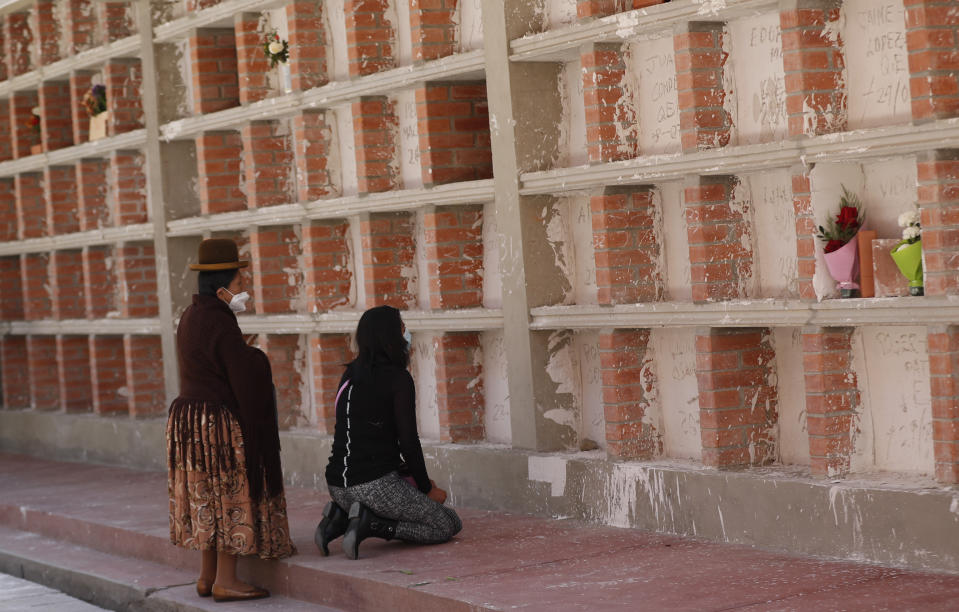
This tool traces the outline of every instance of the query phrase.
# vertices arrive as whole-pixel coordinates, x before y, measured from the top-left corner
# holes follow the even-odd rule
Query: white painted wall
[[[481,340],[483,364],[486,439],[490,442],[504,444],[511,444],[510,402],[509,397],[507,363],[503,332],[497,331],[484,332],[481,336]]]
[[[410,273],[403,275],[410,277],[410,292],[417,296],[417,306],[423,310],[430,310],[429,264],[427,256],[425,218],[426,210],[421,208],[415,211],[414,242],[414,266]]]
[[[401,179],[403,188],[408,189],[419,188],[423,186],[417,114],[417,108],[414,90],[406,90],[397,93],[393,98],[399,121],[399,149],[398,153]]]
[[[457,4],[457,38],[461,52],[465,52],[484,48],[482,17],[482,0],[460,0]]]
[[[775,328],[772,333],[776,356],[775,360],[779,409],[779,459],[783,464],[810,465],[805,404],[805,387],[802,342],[802,330],[798,328]]]
[[[857,329],[853,335],[853,368],[857,374],[862,403],[858,432],[854,437],[854,451],[851,468],[855,472],[890,471],[930,474],[934,472],[934,464],[928,353],[925,328],[916,326],[888,328],[870,327]]]
[[[500,270],[501,244],[501,236],[497,229],[494,203],[487,203],[483,209],[483,230],[482,234],[483,246],[483,307],[488,308],[502,308],[502,278]]]
[[[435,343],[438,335],[431,332],[419,332],[413,334],[413,350],[411,356],[411,372],[414,378],[416,387],[416,406],[418,431],[421,438],[431,440],[438,440],[440,436],[435,367],[436,362]]]
[[[563,91],[563,113],[560,125],[561,152],[557,165],[564,167],[583,165],[588,164],[588,156],[586,146],[586,126],[582,69],[581,60],[577,59],[566,64],[561,76]]]
[[[350,79],[349,70],[348,47],[346,34],[344,0],[325,0],[323,17],[325,21],[325,30],[330,36],[327,50],[331,57],[328,65],[331,81],[345,81]]]
[[[398,66],[407,66],[412,65],[413,61],[412,52],[412,36],[410,16],[410,5],[409,0],[390,0],[389,6],[386,15],[392,24],[394,29],[396,40],[396,60]]]
[[[348,105],[344,105],[333,110],[333,139],[334,143],[333,148],[337,153],[341,191],[344,196],[358,194],[355,135],[353,125],[352,108]]]
[[[792,197],[791,174],[785,170],[776,170],[742,177],[742,181],[748,184],[753,203],[754,241],[754,269],[758,274],[759,287],[758,296],[777,298],[794,297],[798,296],[798,278],[795,223],[795,214]]]
[[[902,212],[915,209],[918,181],[916,159],[912,156],[868,163],[863,166],[865,184],[862,198],[867,210],[866,227],[876,231],[879,238],[901,238],[901,230],[898,226],[897,219]]]
[[[543,417],[558,424],[578,430],[581,425],[582,403],[582,383],[580,374],[579,357],[573,332],[566,330],[558,330],[550,333],[547,343],[547,356],[545,372],[554,386],[552,395],[558,399],[558,405],[548,405],[543,413]]]
[[[861,196],[864,192],[864,176],[860,165],[852,163],[842,163],[838,164],[817,164],[810,173],[811,187],[811,202],[816,225],[824,224],[830,216],[834,217],[839,211],[839,202],[843,185],[852,192]],[[823,259],[823,243],[815,239],[816,257],[816,271],[812,282],[818,299],[837,295],[836,284],[830,275]]]
[[[664,445],[664,456],[672,458],[701,459],[702,452],[696,372],[695,330],[686,328],[651,329],[650,343],[655,359],[654,363],[661,410],[660,419]]]
[[[629,88],[632,92],[638,114],[640,151],[643,155],[681,152],[678,96],[672,31],[664,31],[661,37],[628,44],[626,57]]]
[[[545,0],[545,13],[547,28],[552,29],[567,26],[573,23],[577,20],[577,0]]]
[[[911,103],[903,0],[845,0],[843,7],[844,24],[843,35],[848,91],[849,129],[855,129],[899,123],[908,123],[911,119]]]
[[[668,299],[672,301],[692,301],[688,237],[681,183],[665,183],[657,186],[658,209],[662,219],[660,234],[663,247],[664,268],[663,275],[665,279]]]
[[[785,103],[785,79],[782,58],[781,34],[779,14],[774,11],[761,16],[732,20],[729,25],[731,56],[725,65],[732,78],[732,94],[736,99],[736,113],[734,121],[738,144],[750,144],[783,140],[787,137],[788,124]]]
[[[547,241],[553,251],[556,266],[569,281],[571,285],[563,297],[562,304],[575,304],[576,269],[575,262],[576,253],[573,241],[570,219],[570,204],[568,198],[558,198],[552,205],[541,221],[545,224]]]
[[[574,334],[574,359],[578,367],[578,371],[580,414],[580,437],[592,440],[601,448],[606,449],[604,404],[602,398],[602,374],[599,353],[599,332],[587,331],[582,331]]]
[[[598,304],[598,292],[596,282],[596,269],[593,243],[592,220],[589,197],[585,195],[576,195],[567,199],[569,233],[571,240],[571,250],[573,274],[571,279],[573,287],[575,304]]]

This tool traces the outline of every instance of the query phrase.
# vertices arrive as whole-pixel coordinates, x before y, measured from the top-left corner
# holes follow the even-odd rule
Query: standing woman
[[[348,558],[357,559],[360,542],[371,536],[389,540],[394,538],[414,543],[431,544],[446,542],[462,529],[462,524],[455,511],[445,506],[446,492],[438,488],[428,476],[416,426],[414,382],[408,370],[410,337],[397,309],[389,306],[379,306],[366,311],[359,321],[356,333],[358,355],[348,366],[341,380],[335,406],[336,418],[332,453],[325,473],[332,501],[326,507],[315,535],[315,542],[324,556],[328,554],[328,542],[344,534],[343,547]],[[410,477],[401,477],[400,470],[409,471]]]
[[[243,279],[239,270],[249,264],[239,260],[237,245],[230,239],[209,239],[199,244],[198,263],[189,267],[199,271],[198,292],[182,315],[176,334],[180,377],[180,395],[170,406],[167,428],[171,541],[177,546],[202,551],[201,573],[196,586],[199,596],[213,596],[217,602],[264,598],[270,592],[239,581],[235,573],[238,555],[256,555],[263,559],[279,559],[296,553],[289,534],[280,460],[280,449],[270,363],[265,353],[245,343],[234,313],[243,311],[250,296],[243,289]]]

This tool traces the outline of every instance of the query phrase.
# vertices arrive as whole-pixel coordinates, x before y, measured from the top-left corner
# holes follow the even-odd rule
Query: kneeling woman
[[[199,596],[213,596],[218,602],[266,597],[268,592],[237,580],[236,563],[237,555],[256,555],[264,559],[276,559],[294,554],[286,513],[270,362],[264,353],[246,344],[234,313],[244,310],[249,295],[243,292],[241,270],[248,262],[238,260],[237,246],[232,240],[212,239],[201,242],[198,263],[190,266],[199,272],[198,293],[182,315],[177,331],[180,383],[180,394],[170,407],[167,429],[171,539],[174,544],[202,552],[202,568],[196,586]]]
[[[344,534],[343,548],[350,559],[357,559],[360,542],[371,536],[425,544],[446,542],[462,529],[461,522],[455,511],[445,506],[446,493],[429,480],[416,427],[414,382],[408,370],[410,337],[396,308],[381,306],[366,311],[360,319],[356,334],[358,356],[348,366],[340,382],[335,408],[336,420],[332,452],[326,471],[326,478],[332,499],[316,532],[315,541],[324,556],[328,554],[328,542]],[[415,485],[398,473],[404,463]]]

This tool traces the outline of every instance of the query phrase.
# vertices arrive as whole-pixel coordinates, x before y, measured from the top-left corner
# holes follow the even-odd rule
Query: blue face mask
[[[411,346],[412,340],[412,336],[409,330],[408,329],[404,332],[403,337],[407,344],[407,348],[408,350]]]

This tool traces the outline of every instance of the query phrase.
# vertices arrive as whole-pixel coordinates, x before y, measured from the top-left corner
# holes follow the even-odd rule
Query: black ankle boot
[[[328,544],[345,533],[349,524],[349,514],[334,502],[330,501],[323,510],[323,518],[318,525],[315,532],[314,541],[323,556],[329,556]]]
[[[344,538],[343,547],[347,557],[354,560],[358,558],[359,544],[368,537],[377,537],[390,541],[395,535],[397,521],[379,517],[366,507],[358,502],[354,502],[350,508],[349,517],[349,524]]]

